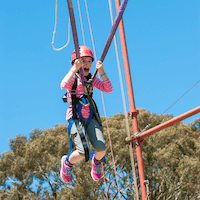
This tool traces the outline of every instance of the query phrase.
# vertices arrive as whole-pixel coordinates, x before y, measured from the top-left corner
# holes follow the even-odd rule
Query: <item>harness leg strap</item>
[[[83,132],[83,130],[79,125],[79,121],[78,120],[74,120],[75,126],[76,124],[77,131],[80,136],[84,150],[85,154],[85,161],[87,162],[89,159],[89,148],[85,137],[86,137]]]

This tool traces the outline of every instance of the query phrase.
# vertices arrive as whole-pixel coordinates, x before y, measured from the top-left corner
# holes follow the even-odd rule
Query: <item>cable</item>
[[[176,103],[186,94],[196,85],[197,85],[198,82],[200,82],[200,79],[190,88],[180,97],[171,105],[160,115],[164,114],[167,110],[168,110]]]
[[[191,87],[181,96],[172,104],[163,112],[160,114],[162,115],[168,110],[175,104],[186,94],[196,85],[200,82],[200,79]],[[146,126],[141,132],[143,132],[147,130],[155,120],[153,122],[147,125]]]

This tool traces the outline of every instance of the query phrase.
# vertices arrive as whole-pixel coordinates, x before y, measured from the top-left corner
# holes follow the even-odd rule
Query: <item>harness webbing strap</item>
[[[90,104],[89,106],[90,110],[90,114],[87,120],[87,121],[86,125],[83,117],[81,113],[82,105],[83,107],[82,103],[84,104],[88,103],[85,97],[84,96],[80,99],[79,103],[78,104],[77,113],[79,113],[79,117],[86,130],[87,130],[87,128],[89,124],[91,119],[92,119],[94,112],[91,106]],[[82,102],[81,104],[80,101],[82,101]]]
[[[97,107],[94,101],[90,96],[91,95],[87,95],[87,100],[88,100],[93,111],[95,117],[99,124],[100,125],[102,126],[102,124],[98,111]]]
[[[83,101],[83,103],[87,103],[87,100],[86,102],[85,98],[80,99],[76,97],[77,80],[77,76],[75,74],[75,79],[74,83],[72,87],[71,93],[72,97],[72,109],[73,115],[72,119],[74,120],[70,120],[70,124],[72,127],[71,123],[75,123],[75,125],[77,129],[77,131],[80,136],[84,150],[85,154],[85,161],[87,162],[89,159],[89,148],[85,137],[86,137],[82,129],[79,124],[79,119],[84,126],[84,120],[81,113],[82,105],[79,101]],[[85,134],[86,132],[86,127],[88,126],[93,115],[93,111],[91,107],[90,108],[90,115],[87,121],[87,123],[85,127]],[[70,139],[71,140],[70,133],[68,132]],[[78,114],[80,119],[77,118],[77,114]],[[72,149],[72,147],[69,148]],[[69,155],[71,153],[70,151]],[[77,107],[78,104],[78,109]],[[70,143],[71,146],[71,141]],[[70,128],[71,130],[71,127]]]
[[[73,120],[75,119],[70,119],[68,127],[68,134],[70,142],[70,146],[69,151],[67,156],[67,160],[68,159],[72,151],[73,146],[73,142],[71,136],[71,129],[73,124],[75,123],[75,125],[77,129],[77,131],[80,136],[84,150],[85,154],[85,161],[87,162],[89,159],[89,148],[87,144],[86,137],[85,139],[85,134],[83,133],[83,129],[81,128],[79,124],[79,120],[77,119]]]
[[[80,136],[84,150],[85,154],[85,161],[87,162],[89,159],[89,148],[87,144],[86,138],[84,137],[86,137],[83,132],[83,130],[79,125],[79,120],[75,119],[77,120],[74,120],[75,126],[76,124],[77,131]]]
[[[74,121],[72,118],[69,122],[68,129],[68,135],[70,142],[70,146],[69,151],[67,156],[67,160],[68,159],[72,151],[73,146],[73,142],[71,136],[71,129],[74,122]]]
[[[71,94],[72,101],[72,105],[73,119],[77,119],[76,107],[77,103],[76,93],[77,83],[77,77],[75,74],[75,79],[74,83],[72,87]]]

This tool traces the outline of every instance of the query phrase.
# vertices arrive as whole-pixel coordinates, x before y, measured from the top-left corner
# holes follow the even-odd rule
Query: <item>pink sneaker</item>
[[[93,156],[91,161],[92,165],[91,175],[94,181],[99,181],[101,177],[101,161],[99,164],[95,164],[94,161],[94,156]]]
[[[63,156],[61,160],[61,166],[60,175],[63,181],[63,182],[68,183],[70,182],[72,176],[71,172],[72,172],[73,167],[69,167],[69,166],[65,164],[66,158],[68,156]]]

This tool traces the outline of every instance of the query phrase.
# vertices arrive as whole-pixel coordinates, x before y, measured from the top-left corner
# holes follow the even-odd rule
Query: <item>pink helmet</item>
[[[80,57],[88,56],[92,58],[92,63],[94,60],[93,54],[90,48],[86,46],[80,46],[80,50],[79,48],[80,53]],[[71,61],[72,66],[73,64],[73,63],[76,58],[76,54],[75,49],[72,54]]]

